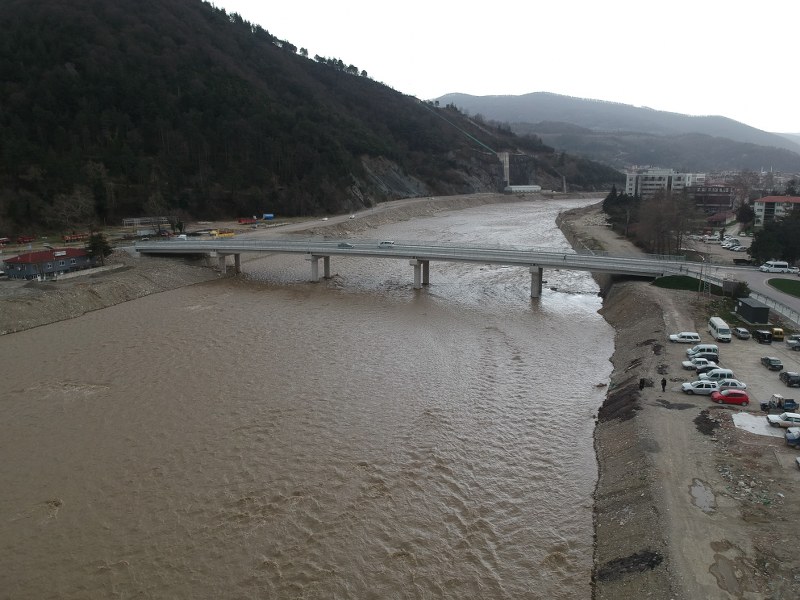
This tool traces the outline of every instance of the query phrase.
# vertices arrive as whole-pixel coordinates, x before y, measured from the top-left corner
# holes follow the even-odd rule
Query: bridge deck
[[[585,254],[553,248],[496,247],[473,245],[449,245],[432,242],[396,242],[390,245],[381,245],[379,241],[350,239],[346,240],[290,239],[246,240],[227,239],[210,241],[180,240],[147,242],[136,242],[135,247],[138,252],[145,254],[213,254],[220,255],[250,253],[287,253],[304,254],[319,257],[337,255],[355,257],[378,257],[425,261],[466,262],[566,269],[608,273],[637,275],[654,277],[687,270],[688,263],[680,257],[666,256],[626,257],[603,254]]]

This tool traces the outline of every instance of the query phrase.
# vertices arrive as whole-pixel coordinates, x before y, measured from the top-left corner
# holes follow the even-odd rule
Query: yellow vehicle
[[[784,339],[784,330],[781,328],[777,328],[777,327],[772,329],[772,336],[773,340],[778,341],[783,341]]]

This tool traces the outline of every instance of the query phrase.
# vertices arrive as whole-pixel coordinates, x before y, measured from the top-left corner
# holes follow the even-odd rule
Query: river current
[[[29,331],[1,336],[0,428],[0,598],[336,598],[340,599],[429,598],[589,598],[592,560],[592,493],[598,477],[591,434],[610,374],[614,332],[597,313],[601,306],[597,285],[587,273],[547,270],[542,298],[531,301],[528,269],[496,265],[431,263],[429,288],[414,291],[412,267],[402,260],[332,258],[333,279],[311,284],[309,263],[296,256],[271,256],[246,259],[243,275],[169,291]],[[404,221],[369,232],[370,238],[569,248],[554,222],[557,211],[587,204],[587,200],[552,200],[486,206]]]

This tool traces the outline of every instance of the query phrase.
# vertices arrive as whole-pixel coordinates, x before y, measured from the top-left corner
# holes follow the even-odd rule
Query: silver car
[[[727,389],[746,390],[747,388],[746,384],[736,379],[725,379],[717,383],[720,391]]]
[[[682,383],[682,391],[687,394],[710,395],[715,391],[719,391],[719,384],[715,381],[700,380],[700,381]]]

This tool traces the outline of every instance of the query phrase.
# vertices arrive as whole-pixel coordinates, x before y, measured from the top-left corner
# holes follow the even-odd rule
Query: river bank
[[[736,413],[762,419],[756,399],[776,391],[776,377],[758,368],[758,346],[744,342],[731,343],[722,350],[724,365],[734,367],[740,378],[746,379],[753,403],[747,408],[714,405],[706,398],[681,394],[680,383],[693,380],[691,374],[679,367],[685,347],[665,342],[669,333],[684,330],[704,332],[713,301],[694,292],[662,289],[641,281],[614,282],[608,289],[601,314],[615,328],[614,368],[605,401],[599,412],[594,436],[599,475],[594,497],[595,546],[593,584],[595,600],[730,598],[764,599],[795,597],[800,589],[792,548],[799,528],[794,516],[800,508],[796,492],[800,478],[791,452],[781,438],[758,435],[734,426],[733,417]],[[598,205],[563,213],[560,226],[572,243],[625,256],[640,252],[608,227]],[[660,378],[667,379],[667,389],[661,392]],[[645,388],[640,390],[639,379],[645,379]]]

